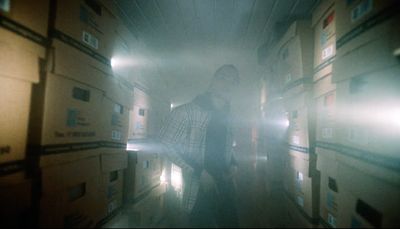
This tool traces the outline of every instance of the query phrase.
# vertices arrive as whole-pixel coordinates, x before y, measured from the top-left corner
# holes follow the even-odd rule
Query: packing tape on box
[[[2,27],[17,34],[30,40],[44,47],[47,47],[48,43],[48,41],[45,37],[34,31],[14,21],[9,19],[4,16],[0,15],[0,27]]]
[[[63,153],[71,152],[101,148],[127,149],[127,144],[125,143],[121,143],[102,141],[98,141],[96,142],[72,143],[68,144],[41,145],[43,146],[32,145],[29,147],[31,151],[37,153],[35,154],[43,155],[47,155]]]
[[[3,176],[12,174],[17,172],[24,171],[26,168],[26,161],[24,160],[19,160],[17,161],[13,161],[0,164],[0,176]]]

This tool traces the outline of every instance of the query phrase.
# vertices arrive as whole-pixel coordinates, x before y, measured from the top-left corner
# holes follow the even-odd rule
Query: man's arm
[[[202,168],[189,160],[189,159],[185,157],[185,152],[183,152],[183,145],[190,130],[188,115],[187,114],[183,107],[178,107],[171,112],[165,121],[159,135],[159,139],[162,145],[162,150],[170,161],[180,167],[184,172],[189,173],[194,173],[200,176]]]

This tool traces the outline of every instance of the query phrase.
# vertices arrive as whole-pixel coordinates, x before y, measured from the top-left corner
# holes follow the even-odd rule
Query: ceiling
[[[153,68],[150,73],[157,84],[161,85],[171,99],[177,103],[181,103],[189,100],[198,93],[205,89],[216,68],[225,63],[232,63],[237,65],[245,82],[249,85],[262,75],[262,69],[257,63],[257,49],[263,44],[273,43],[282,33],[293,20],[309,17],[312,10],[319,0],[113,0],[120,10],[123,19],[139,42],[140,41],[145,45],[135,53],[138,59],[145,59],[151,64],[146,64],[147,68]]]

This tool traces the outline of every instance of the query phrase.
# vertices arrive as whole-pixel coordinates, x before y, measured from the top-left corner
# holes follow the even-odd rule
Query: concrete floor
[[[284,222],[283,217],[284,213],[283,198],[283,192],[280,185],[274,185],[266,186],[266,175],[262,168],[263,164],[258,164],[258,170],[251,161],[247,163],[241,163],[237,179],[238,191],[238,198],[237,203],[240,223],[240,227],[245,228],[279,228],[284,227]],[[106,228],[135,228],[139,227],[127,208],[125,208],[103,227]],[[178,227],[185,227],[181,225],[177,219],[180,214],[178,211],[169,211],[167,216],[156,225],[141,226],[144,227],[155,227],[159,228]],[[177,205],[173,206],[170,206],[169,209],[178,209]],[[166,198],[171,200],[172,196]]]

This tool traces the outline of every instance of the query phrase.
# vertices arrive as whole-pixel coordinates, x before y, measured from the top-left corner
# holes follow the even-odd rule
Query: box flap
[[[122,150],[123,152],[115,154],[103,154],[99,157],[101,157],[101,168],[102,172],[110,172],[127,168],[128,162],[128,156],[126,151]]]
[[[39,82],[39,75],[40,69],[39,58],[44,58],[45,54],[45,48],[22,37],[0,27],[0,65],[1,66],[0,76],[5,77],[15,78],[35,83]]]

